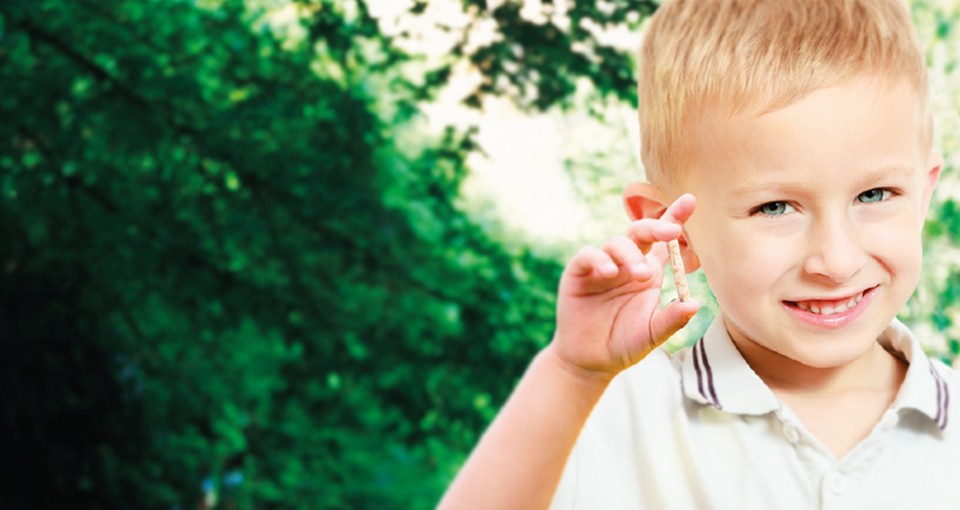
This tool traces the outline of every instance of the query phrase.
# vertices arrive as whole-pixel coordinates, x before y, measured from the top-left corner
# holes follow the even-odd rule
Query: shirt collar
[[[736,414],[760,415],[781,410],[781,404],[774,394],[744,360],[724,327],[722,318],[718,317],[711,324],[702,338],[683,355],[681,372],[684,395],[691,400]],[[905,325],[895,319],[880,335],[878,342],[892,354],[905,360],[909,365],[905,379],[892,406],[893,410],[914,409],[928,417],[943,431],[947,426],[950,397],[948,386],[936,365],[924,353],[919,342]]]
[[[918,340],[907,327],[895,319],[881,334],[878,341],[885,349],[906,361],[909,365],[905,379],[892,406],[895,411],[903,409],[913,409],[930,418],[943,431],[948,425],[948,412],[950,404],[950,391],[940,367],[926,356]]]
[[[695,401],[721,409],[731,413],[756,415],[763,414],[779,409],[780,404],[773,393],[747,364],[727,333],[722,318],[717,317],[711,324],[703,336],[687,353],[682,362],[682,376],[684,392],[687,397]]]

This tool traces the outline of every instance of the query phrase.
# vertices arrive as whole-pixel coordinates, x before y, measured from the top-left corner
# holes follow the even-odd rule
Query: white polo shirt
[[[957,372],[926,357],[917,340],[904,325],[895,320],[877,340],[888,350],[910,364],[898,397],[869,435],[839,460],[803,426],[795,414],[780,402],[743,359],[718,318],[695,346],[670,357],[660,349],[618,376],[609,387],[585,424],[553,500],[552,509],[856,509],[960,509],[960,418],[954,398],[960,395]]]

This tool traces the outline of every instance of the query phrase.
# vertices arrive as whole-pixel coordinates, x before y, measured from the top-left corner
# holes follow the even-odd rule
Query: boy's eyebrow
[[[732,194],[736,197],[740,198],[762,193],[767,192],[794,193],[801,193],[805,191],[803,184],[792,182],[788,183],[778,182],[764,182],[749,182],[733,190]],[[900,164],[881,167],[865,172],[861,181],[865,185],[890,178],[907,178],[913,176],[915,169],[908,165],[898,165]]]
[[[905,165],[894,165],[882,167],[871,171],[865,175],[864,181],[875,181],[893,177],[898,177],[905,178],[912,177],[915,171],[913,167],[903,164]]]

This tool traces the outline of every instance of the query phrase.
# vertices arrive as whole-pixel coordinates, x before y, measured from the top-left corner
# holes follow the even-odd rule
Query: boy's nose
[[[843,283],[848,281],[856,275],[865,263],[867,256],[861,244],[860,237],[851,223],[848,219],[838,220],[834,219],[830,221],[821,221],[812,226],[808,240],[807,258],[804,262],[804,270],[807,274],[836,283]]]

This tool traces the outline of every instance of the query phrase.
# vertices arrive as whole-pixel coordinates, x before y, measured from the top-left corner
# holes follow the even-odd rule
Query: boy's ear
[[[627,185],[623,193],[624,205],[628,215],[632,222],[644,218],[659,218],[666,209],[665,200],[659,188],[651,184],[643,182],[634,182]]]
[[[635,182],[627,185],[623,194],[624,205],[628,215],[632,221],[648,218],[660,218],[667,209],[666,199],[662,191],[653,184],[642,182]],[[683,261],[685,271],[689,273],[697,270],[700,266],[699,259],[687,240],[685,228],[684,233],[678,240]]]
[[[922,205],[923,219],[927,214],[932,196],[940,175],[943,163],[943,159],[940,153],[934,150],[930,154],[926,167],[927,175],[927,180],[924,192]]]

